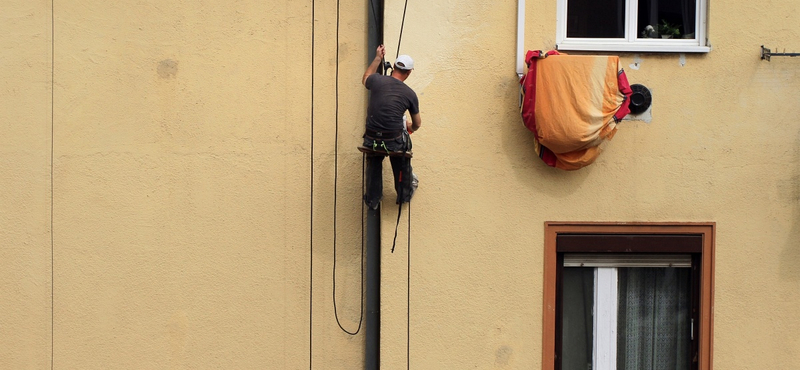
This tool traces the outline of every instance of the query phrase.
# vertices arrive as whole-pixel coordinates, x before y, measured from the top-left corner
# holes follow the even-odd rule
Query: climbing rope
[[[362,326],[364,314],[364,253],[364,226],[363,222],[364,216],[363,203],[362,201],[361,248],[361,290],[359,303],[360,311],[358,325],[355,331],[349,331],[342,325],[338,314],[336,294],[337,240],[337,219],[338,181],[338,153],[339,143],[338,139],[339,131],[339,46],[340,14],[340,1],[337,0],[336,45],[335,84],[335,136],[334,159],[334,195],[333,218],[333,267],[332,272],[333,276],[332,283],[334,314],[337,324],[342,331],[347,334],[353,336],[357,335],[360,331]],[[362,175],[362,192],[363,192],[364,182]],[[362,158],[362,174],[364,163]]]
[[[339,106],[339,68],[340,2],[337,0],[335,84],[335,136],[334,159],[334,190],[333,223],[333,297],[334,313],[337,324],[342,331],[349,335],[354,336],[358,334],[362,327],[364,315],[364,231],[364,204],[362,201],[361,210],[362,217],[361,226],[361,290],[359,322],[356,330],[352,331],[345,329],[339,318],[337,306],[336,293],[337,249],[337,218],[338,186]],[[314,174],[314,73],[315,57],[312,51],[311,106],[311,218],[310,224],[311,232],[311,244],[313,245],[313,209],[314,188],[313,184]],[[410,370],[410,273],[411,207],[409,202],[408,212],[407,277],[407,365]],[[312,342],[313,336],[313,257],[310,257],[309,320],[309,367],[311,370],[313,355]],[[408,1],[405,2],[397,49],[397,57],[399,55]],[[315,50],[315,1],[312,0],[312,50]],[[366,189],[364,174],[365,168],[365,156],[362,156],[362,195]],[[378,28],[378,19],[374,3],[370,0],[371,9],[376,28]],[[382,60],[381,65],[387,75],[392,65]],[[400,214],[402,207],[402,200],[399,204],[397,226],[399,226]],[[394,252],[397,235],[397,227],[396,227],[392,251]],[[413,181],[413,174],[407,174],[411,176]]]
[[[399,192],[398,196],[399,202],[398,209],[398,213],[392,247],[391,253],[394,253],[398,233],[399,225],[404,197],[404,192],[405,188],[402,183],[403,174],[404,174],[402,169],[399,173],[398,183]],[[405,156],[412,148],[412,143],[408,132],[403,133],[403,139],[405,143],[403,151],[404,169],[410,167],[410,159]],[[409,184],[413,184],[413,171],[408,171],[411,173],[406,176],[411,176],[409,180]],[[409,200],[409,206],[410,204],[410,198]]]
[[[408,0],[405,0],[404,8],[403,13],[401,24],[401,27],[399,35],[396,58],[399,57],[400,49],[401,42],[404,28],[404,24],[408,2]]]
[[[411,278],[410,274],[411,268],[411,256],[410,252],[411,246],[411,203],[409,199],[408,212],[407,250],[407,369],[410,370],[410,286]],[[399,57],[400,49],[404,27],[408,2],[408,0],[405,0],[400,32],[398,40],[397,51],[396,58]],[[400,215],[398,210],[398,225]],[[402,203],[400,203],[399,208],[402,208]],[[412,182],[413,180],[413,173],[412,175]],[[396,238],[396,231],[395,233],[395,240]]]

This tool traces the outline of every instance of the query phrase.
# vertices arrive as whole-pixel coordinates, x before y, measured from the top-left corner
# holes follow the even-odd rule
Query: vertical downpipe
[[[380,283],[381,279],[380,264],[381,243],[380,238],[380,207],[377,211],[367,207],[366,218],[366,281],[365,304],[366,308],[365,327],[365,355],[364,370],[378,370],[380,366]],[[375,51],[379,45],[383,43],[383,23],[384,0],[368,0],[367,18],[374,21],[368,21],[368,43],[367,64],[375,58]],[[379,72],[383,72],[383,66],[380,66]]]
[[[365,330],[365,370],[377,370],[380,366],[380,283],[381,279],[380,262],[380,254],[381,250],[380,239],[380,207],[377,211],[368,208],[367,212],[366,233],[366,241],[367,245],[366,252],[366,293],[365,297],[366,303]]]
[[[516,72],[520,80],[523,76],[524,66],[525,65],[524,60],[525,53],[524,46],[525,16],[525,0],[518,0],[517,35],[517,49]]]

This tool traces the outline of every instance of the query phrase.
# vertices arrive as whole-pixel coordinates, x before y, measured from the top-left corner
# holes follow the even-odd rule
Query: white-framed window
[[[558,50],[607,51],[652,52],[707,52],[711,50],[707,42],[706,29],[706,18],[707,0],[558,0],[556,41]]]
[[[647,256],[566,254],[563,259],[563,271],[561,275],[562,295],[560,305],[562,309],[561,370],[604,370],[657,369],[692,370],[693,337],[692,276],[691,271],[692,259],[690,255],[663,255]]]

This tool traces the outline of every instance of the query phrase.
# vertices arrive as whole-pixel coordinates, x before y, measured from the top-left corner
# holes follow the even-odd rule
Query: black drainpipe
[[[380,211],[367,208],[366,223],[366,281],[365,304],[366,308],[365,327],[365,370],[378,370],[380,366],[380,283],[381,279],[380,266],[380,254],[381,250],[380,235]],[[368,22],[368,41],[367,64],[374,60],[376,48],[383,43],[383,23],[384,0],[367,0],[367,18],[373,20]],[[379,69],[380,74],[383,70],[383,65]]]
[[[366,226],[367,230],[366,235],[366,291],[365,296],[366,304],[365,327],[365,370],[378,370],[380,365],[380,282],[381,278],[380,265],[380,211],[368,208]]]

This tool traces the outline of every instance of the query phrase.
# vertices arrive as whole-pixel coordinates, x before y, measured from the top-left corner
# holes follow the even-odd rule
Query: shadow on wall
[[[576,171],[566,171],[547,166],[538,156],[535,150],[534,134],[525,127],[518,109],[514,110],[508,109],[509,114],[502,120],[508,125],[503,131],[503,151],[510,160],[516,178],[522,183],[529,187],[532,192],[543,193],[556,198],[566,197],[574,193],[588,177],[593,170],[592,166],[588,166]],[[508,93],[513,96],[508,101],[519,101],[519,84],[511,84],[513,92]]]
[[[782,198],[791,203],[793,208],[791,221],[792,225],[782,252],[780,262],[780,275],[782,279],[792,281],[800,281],[800,133],[799,131],[793,150],[793,161],[790,162],[793,166],[792,176],[786,189],[779,189],[779,194],[783,194]]]

